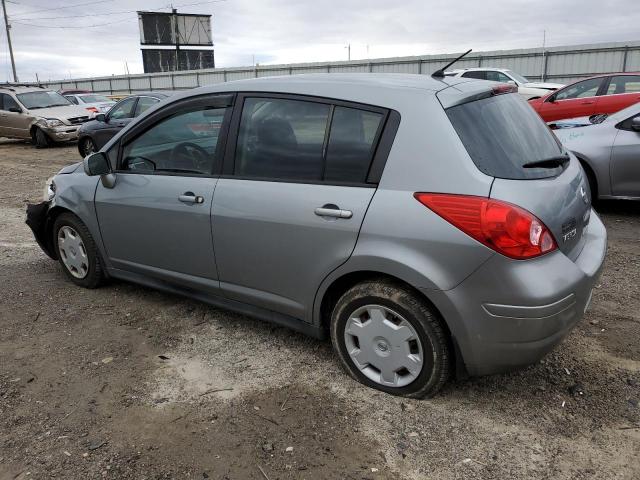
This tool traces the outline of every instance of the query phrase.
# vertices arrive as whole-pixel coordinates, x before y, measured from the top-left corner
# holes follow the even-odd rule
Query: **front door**
[[[302,97],[253,95],[241,97],[236,114],[237,143],[225,159],[225,176],[219,180],[214,196],[213,215],[213,233],[221,289],[227,297],[305,320],[312,309],[314,295],[323,279],[349,258],[355,246],[358,234],[369,204],[375,192],[375,184],[367,183],[368,171],[386,112],[377,108],[339,106],[327,101]],[[232,162],[229,170],[227,160],[230,155]]]
[[[217,177],[213,175],[215,160],[221,153],[223,141],[219,132],[228,109],[213,97],[185,103],[184,110],[174,106],[171,112],[161,110],[149,118],[138,136],[132,131],[133,138],[124,138],[115,176],[115,184],[110,189],[99,182],[95,199],[96,211],[105,248],[112,267],[215,293],[218,288],[217,275],[211,229],[211,208]]]
[[[95,130],[93,137],[98,149],[101,148],[123,128],[130,122],[133,117],[135,105],[137,101],[137,97],[130,97],[120,101],[105,115],[105,121],[101,124],[99,129]]]
[[[592,115],[596,113],[597,95],[604,78],[600,77],[586,80],[568,86],[558,91],[545,100],[540,110],[541,116],[548,122],[564,119]]]
[[[611,172],[611,187],[614,195],[640,197],[640,132],[635,131],[630,127],[631,119],[627,119],[622,123],[614,141],[611,153],[610,174]]]

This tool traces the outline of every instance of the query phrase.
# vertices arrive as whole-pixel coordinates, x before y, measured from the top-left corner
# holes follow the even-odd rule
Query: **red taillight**
[[[551,233],[543,223],[531,213],[517,206],[501,201],[483,197],[450,194],[428,193],[415,193],[414,197],[421,203],[452,224],[476,240],[504,255],[516,259],[523,259],[532,258],[549,252],[558,248]]]
[[[96,113],[99,111],[96,107],[86,107],[86,110]]]

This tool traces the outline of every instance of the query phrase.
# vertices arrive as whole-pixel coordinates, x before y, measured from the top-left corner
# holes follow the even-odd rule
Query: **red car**
[[[576,117],[590,116],[596,114],[611,114],[640,101],[640,73],[615,73],[597,76],[578,81],[538,99],[529,100],[529,104],[538,112],[545,122]]]

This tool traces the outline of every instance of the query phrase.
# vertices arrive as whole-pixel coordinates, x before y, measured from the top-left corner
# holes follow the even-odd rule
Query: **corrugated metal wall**
[[[334,62],[329,62],[216,69],[182,72],[103,77],[45,82],[48,86],[57,89],[83,89],[113,94],[155,90],[183,89],[241,79],[269,76],[311,73],[370,72],[395,73],[430,74],[459,54],[448,54]],[[533,80],[539,80],[543,77],[550,82],[567,83],[596,73],[627,71],[640,71],[640,41],[547,48],[544,52],[541,48],[528,49],[474,52],[456,64],[454,68],[483,67],[509,68]]]

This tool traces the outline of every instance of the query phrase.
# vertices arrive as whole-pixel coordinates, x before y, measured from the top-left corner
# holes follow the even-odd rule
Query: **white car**
[[[535,82],[531,82],[525,77],[508,69],[484,67],[478,68],[459,69],[445,72],[445,76],[472,78],[513,84],[518,86],[518,93],[525,97],[526,100],[542,97],[555,90],[564,87],[565,84]]]
[[[63,94],[67,99],[74,104],[83,107],[95,115],[99,113],[106,113],[116,102],[103,95],[92,93],[73,93],[71,94]]]

